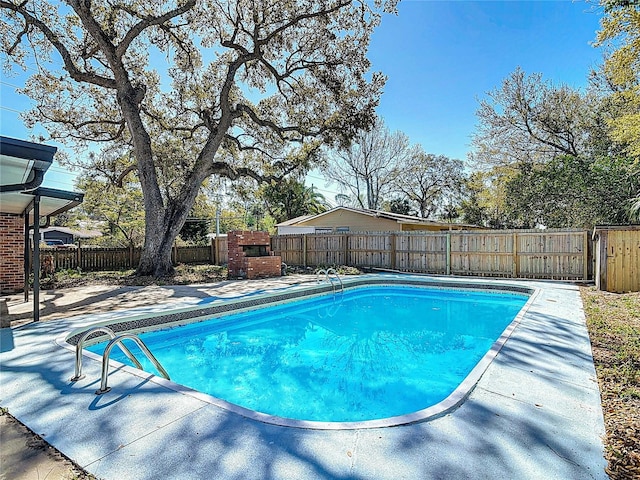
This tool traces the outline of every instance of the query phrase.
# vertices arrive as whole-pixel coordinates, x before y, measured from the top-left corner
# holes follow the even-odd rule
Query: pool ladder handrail
[[[127,339],[133,340],[143,352],[147,358],[151,361],[154,366],[165,379],[170,380],[169,374],[166,371],[144,343],[137,335],[130,333],[123,333],[110,340],[103,353],[102,361],[101,384],[100,389],[95,392],[96,395],[100,395],[108,392],[112,389],[107,386],[108,378],[109,358],[111,351],[116,344],[122,345],[122,340]]]
[[[138,369],[143,370],[143,367],[133,354],[122,342],[125,339],[130,339],[134,341],[162,376],[168,380],[171,379],[166,371],[144,343],[137,335],[131,333],[127,333],[116,335],[114,331],[107,327],[101,326],[89,329],[82,335],[76,345],[75,376],[69,380],[75,382],[85,377],[82,374],[82,352],[85,340],[92,334],[98,332],[106,333],[111,339],[105,348],[102,357],[101,384],[100,389],[95,392],[98,395],[109,392],[111,388],[107,386],[108,376],[109,358],[111,351],[116,344],[123,352],[134,364]]]
[[[76,345],[75,358],[75,375],[69,381],[75,382],[83,378],[82,369],[82,351],[84,347],[84,344],[88,337],[94,333],[99,332],[106,333],[111,340],[117,336],[111,328],[104,326],[98,326],[89,329],[81,336]],[[124,344],[119,344],[119,347],[123,352],[134,364],[137,368],[142,369],[142,366],[136,358]]]
[[[316,272],[316,279],[317,283],[320,283],[318,276],[324,274],[325,280],[331,284],[333,289],[333,293],[335,294],[335,286],[332,275],[339,281],[341,289],[341,293],[344,293],[344,285],[340,277],[335,269],[331,267],[327,269],[321,269]]]

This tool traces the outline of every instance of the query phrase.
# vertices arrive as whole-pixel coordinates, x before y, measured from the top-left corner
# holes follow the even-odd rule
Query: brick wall
[[[256,231],[233,231],[228,233],[228,278],[246,278],[250,279],[279,276],[281,275],[281,256],[273,256],[270,247],[270,238],[268,232]],[[246,257],[243,250],[243,246],[266,246],[267,256],[250,257]]]
[[[262,256],[260,257],[245,257],[246,275],[246,279],[264,278],[281,276],[281,256]]]
[[[15,214],[0,213],[0,293],[14,293],[24,290],[24,219]]]

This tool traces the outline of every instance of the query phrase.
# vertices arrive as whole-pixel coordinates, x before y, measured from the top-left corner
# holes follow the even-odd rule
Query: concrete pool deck
[[[194,298],[154,297],[159,287],[144,287],[134,292],[141,306],[145,292],[153,292],[145,306],[30,324],[15,329],[2,329],[2,347],[0,355],[0,405],[92,474],[105,479],[209,478],[222,479],[436,479],[457,478],[606,479],[602,438],[604,431],[600,398],[578,287],[565,283],[501,280],[497,282],[540,288],[539,294],[466,401],[457,409],[435,420],[396,427],[331,431],[297,429],[264,424],[227,411],[191,395],[176,392],[142,374],[138,376],[116,369],[108,376],[112,391],[99,397],[94,394],[100,383],[100,364],[85,358],[84,379],[73,384],[74,353],[57,345],[55,339],[63,333],[93,321],[164,310],[179,304],[194,304],[211,295],[226,298],[298,287],[295,278],[285,277],[278,281],[202,286]],[[487,279],[446,279],[483,284]],[[420,277],[438,280],[446,277]]]

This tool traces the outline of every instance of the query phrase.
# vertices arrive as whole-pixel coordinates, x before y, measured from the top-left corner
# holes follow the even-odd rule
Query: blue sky
[[[382,26],[374,35],[370,57],[375,68],[383,71],[389,78],[378,112],[392,130],[399,129],[408,135],[413,142],[422,144],[427,152],[464,159],[475,123],[475,114],[479,98],[496,87],[519,66],[527,73],[540,73],[549,80],[577,87],[585,86],[588,72],[600,62],[601,52],[590,45],[599,26],[599,18],[585,2],[558,1],[401,1],[398,17],[386,16]]]
[[[388,79],[378,112],[391,130],[399,130],[408,135],[412,143],[422,145],[427,152],[465,160],[476,121],[475,114],[479,100],[519,66],[527,73],[541,73],[545,79],[579,88],[586,87],[588,73],[601,62],[602,52],[591,45],[598,29],[601,13],[583,1],[560,0],[508,1],[431,1],[405,0],[400,2],[398,16],[385,15],[380,26],[374,34],[369,55],[373,69],[385,73]],[[28,107],[29,100],[16,95],[14,85],[22,85],[24,78],[2,78],[0,128],[3,135],[26,139],[39,131],[30,131],[22,125],[17,112]],[[72,190],[74,176],[55,164],[50,170],[45,181],[45,186]],[[327,185],[316,171],[307,179],[332,200],[336,188]]]

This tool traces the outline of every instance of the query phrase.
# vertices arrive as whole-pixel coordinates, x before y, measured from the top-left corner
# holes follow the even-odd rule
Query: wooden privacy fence
[[[271,250],[289,265],[317,266],[332,265],[346,265],[364,268],[379,268],[411,272],[439,274],[582,280],[593,278],[592,243],[588,230],[547,229],[543,230],[409,232],[379,232],[335,234],[299,234],[274,236],[271,240]]]
[[[271,236],[271,250],[289,265],[310,266],[346,265],[364,268],[378,268],[420,273],[551,279],[586,280],[593,278],[592,243],[590,232],[583,230],[550,229],[544,230],[410,232],[359,232],[339,234],[302,234]],[[133,248],[109,248],[83,247],[74,249],[59,249],[41,248],[41,255],[52,255],[57,269],[80,269],[84,271],[111,270],[136,268],[142,250]],[[228,262],[227,238],[218,238],[206,246],[174,247],[172,259],[175,263],[193,263],[224,264]]]
[[[60,249],[52,248],[40,248],[41,258],[46,255],[53,256],[55,269],[75,269],[79,268],[84,271],[98,271],[128,269],[135,268],[140,260],[141,248],[114,248],[92,247],[83,247],[79,248]],[[227,245],[226,238],[217,240],[213,238],[210,245],[202,246],[188,246],[174,247],[172,253],[172,260],[174,264],[183,263],[197,263],[220,264],[227,262]]]

